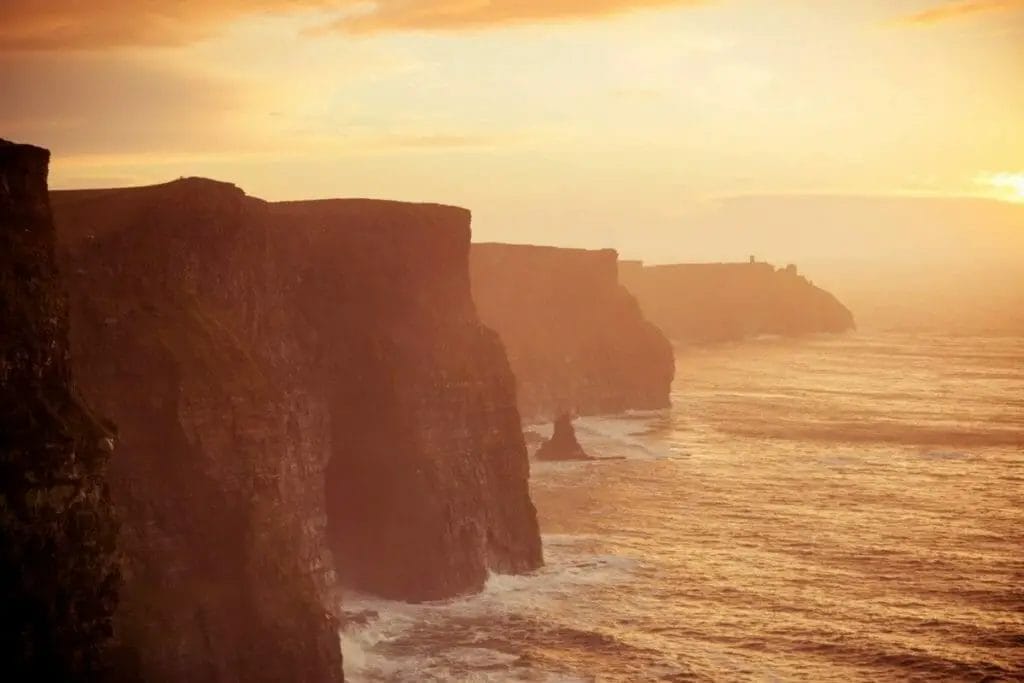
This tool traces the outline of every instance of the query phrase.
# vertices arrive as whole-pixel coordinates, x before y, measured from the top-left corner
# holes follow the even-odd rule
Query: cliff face
[[[536,514],[528,494],[528,464],[516,409],[513,378],[498,337],[480,323],[470,295],[468,263],[471,218],[467,211],[450,207],[352,200],[271,204],[268,217],[275,225],[290,226],[281,247],[302,277],[295,298],[301,326],[313,330],[315,337],[305,346],[329,404],[333,450],[326,476],[330,539],[345,582],[388,597],[414,600],[435,599],[482,588],[489,569],[511,573],[539,567],[541,556]]]
[[[291,325],[281,304],[282,288],[275,280],[268,233],[247,229],[247,198],[236,187],[207,181],[189,180],[158,187],[121,191],[52,193],[62,255],[71,290],[73,361],[86,396],[118,423],[121,447],[110,468],[111,493],[122,517],[125,586],[114,624],[120,647],[118,665],[131,677],[149,681],[333,681],[343,677],[336,628],[321,601],[332,579],[323,533],[326,524],[322,473],[329,455],[325,404],[291,380],[289,362],[299,351],[284,341],[263,359],[256,354],[259,343]]]
[[[735,340],[762,334],[775,334],[789,336],[823,332],[842,332],[854,328],[853,316],[850,311],[832,295],[798,274],[793,266],[778,270],[768,263],[719,263],[646,266],[638,262],[624,262],[620,268],[620,277],[623,283],[637,298],[646,314],[671,338],[682,342],[703,343]]]
[[[58,279],[54,255],[55,234],[47,192],[47,150],[0,141],[0,550],[0,665],[9,680],[104,680],[104,663],[112,613],[117,600],[116,523],[103,475],[114,440],[112,434],[98,423],[76,398],[70,371],[65,292]]]
[[[113,463],[112,494],[124,517],[127,579],[117,625],[145,680],[336,680],[341,672],[335,624],[323,613],[337,572],[358,588],[408,600],[441,597],[481,587],[488,569],[519,571],[540,564],[539,533],[527,490],[527,463],[513,397],[512,379],[497,339],[477,322],[468,294],[469,213],[447,207],[352,200],[271,204],[247,196],[233,186],[195,178],[160,186],[123,190],[53,193],[63,256],[72,279],[73,357],[85,392],[119,422],[123,455]]]
[[[504,343],[517,381],[519,409],[526,420],[547,420],[565,412],[592,414],[619,412],[628,409],[654,409],[669,406],[669,389],[674,373],[674,357],[669,343],[657,328],[645,320],[632,296],[617,281],[617,254],[612,250],[595,251],[523,245],[473,244],[471,262],[473,295],[482,320],[496,330]]]

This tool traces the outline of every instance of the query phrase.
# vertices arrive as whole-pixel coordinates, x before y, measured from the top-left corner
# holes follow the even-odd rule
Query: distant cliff
[[[675,371],[671,346],[658,329],[644,318],[635,300],[617,280],[617,254],[612,250],[589,250],[506,244],[473,244],[471,262],[473,293],[482,321],[496,330],[504,343],[517,381],[519,409],[526,420],[549,420],[562,413],[591,414],[620,412],[627,409],[654,409],[669,406],[669,388]]]
[[[6,681],[72,681],[107,680],[106,653],[119,582],[116,558],[116,521],[104,479],[108,456],[114,445],[113,432],[100,424],[76,397],[70,370],[66,297],[55,266],[55,233],[47,193],[48,150],[0,141],[0,666]]]
[[[650,266],[628,261],[620,265],[619,275],[622,282],[637,298],[646,315],[672,339],[680,342],[703,343],[733,340],[764,334],[791,336],[823,332],[842,332],[854,328],[854,320],[850,311],[831,294],[799,275],[794,266],[777,269],[770,264],[760,262],[740,263],[702,263]]]
[[[232,185],[188,178],[170,184],[134,189],[53,193],[63,255],[72,283],[74,361],[86,394],[118,421],[122,455],[112,464],[112,494],[124,518],[129,573],[116,624],[146,681],[335,681],[342,675],[335,625],[326,613],[336,572],[355,587],[400,599],[435,599],[482,587],[488,570],[517,571],[537,567],[541,559],[536,516],[527,491],[528,468],[508,364],[496,337],[478,322],[470,300],[468,275],[469,213],[449,207],[355,200],[273,204],[249,197]]]

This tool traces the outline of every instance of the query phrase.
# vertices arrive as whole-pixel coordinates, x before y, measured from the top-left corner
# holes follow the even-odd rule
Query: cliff
[[[335,681],[341,674],[335,623],[326,613],[337,571],[349,585],[390,597],[415,600],[443,597],[482,587],[488,570],[519,571],[540,565],[540,546],[535,513],[527,491],[528,467],[514,403],[512,378],[498,340],[478,322],[468,294],[469,213],[450,207],[353,200],[272,204],[250,197],[231,185],[198,178],[143,188],[53,193],[62,253],[72,282],[73,358],[86,394],[119,422],[121,453],[112,466],[111,491],[124,519],[128,575],[116,625],[145,680]]]
[[[620,277],[623,283],[637,298],[646,315],[673,340],[688,343],[707,343],[734,340],[765,334],[792,336],[824,332],[842,332],[854,328],[852,313],[832,295],[798,274],[794,265],[779,270],[767,263],[709,263],[645,266],[639,262],[623,262],[620,267]]]
[[[388,597],[413,600],[437,599],[481,589],[489,571],[516,572],[537,568],[541,561],[539,531],[528,489],[528,463],[515,402],[514,380],[498,336],[481,324],[470,296],[469,269],[470,212],[452,207],[358,200],[272,204],[267,211],[273,224],[286,227],[280,249],[303,276],[296,298],[299,325],[315,330],[315,339],[304,345],[329,402],[333,449],[326,475],[330,539],[345,583]],[[295,226],[305,226],[299,239]]]
[[[66,297],[55,266],[55,234],[47,193],[48,150],[0,141],[0,550],[0,660],[7,680],[70,681],[105,680],[104,666],[112,613],[117,600],[116,521],[104,479],[106,464],[115,439],[77,399],[70,370]]]
[[[547,420],[565,412],[580,414],[614,413],[629,409],[654,409],[669,406],[669,389],[675,371],[671,346],[658,329],[644,318],[634,298],[617,282],[617,254],[612,250],[589,250],[505,244],[474,244],[471,253],[472,292],[482,320],[496,330],[504,343],[518,384],[518,399],[521,415],[528,420]]]
[[[254,337],[290,323],[277,306],[260,306],[264,298],[281,296],[268,279],[268,235],[246,230],[246,197],[236,187],[207,181],[187,180],[165,186],[121,191],[52,193],[62,259],[71,294],[73,363],[85,396],[119,425],[120,448],[110,467],[111,494],[121,516],[125,583],[114,624],[124,676],[149,681],[340,681],[342,669],[336,627],[322,605],[332,577],[322,532],[325,527],[322,474],[329,452],[316,427],[327,424],[323,406],[313,396],[293,390],[285,371],[254,356]],[[284,360],[296,351],[284,345],[277,353]]]

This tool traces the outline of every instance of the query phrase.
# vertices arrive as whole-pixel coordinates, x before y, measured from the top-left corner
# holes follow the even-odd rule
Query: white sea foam
[[[586,592],[587,587],[627,581],[637,561],[629,557],[579,554],[579,548],[593,541],[589,535],[544,535],[547,564],[536,572],[523,575],[491,574],[479,594],[429,603],[411,604],[355,593],[344,595],[343,602],[346,612],[376,612],[365,623],[349,624],[340,634],[347,679],[355,682],[451,680],[487,682],[517,680],[564,682],[578,680],[561,673],[537,671],[516,671],[511,667],[519,658],[519,654],[477,645],[433,642],[426,653],[419,651],[417,632],[444,633],[447,624],[492,622],[500,619],[530,616],[556,608],[555,604]]]
[[[670,457],[674,455],[673,448],[662,439],[653,439],[647,436],[653,432],[659,421],[666,419],[666,414],[661,411],[636,411],[638,412],[612,416],[591,416],[578,418],[575,424],[577,437],[586,450],[596,457],[640,458],[644,459]]]

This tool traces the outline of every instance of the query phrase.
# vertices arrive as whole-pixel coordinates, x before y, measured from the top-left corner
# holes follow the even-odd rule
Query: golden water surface
[[[547,567],[530,577],[493,577],[483,595],[437,605],[411,606],[369,601],[382,614],[378,621],[345,637],[346,668],[354,680],[737,681],[1024,680],[1024,340],[861,335],[799,341],[767,340],[680,353],[672,411],[579,420],[578,437],[593,456],[626,458],[586,463],[533,463],[531,489],[541,517]]]

